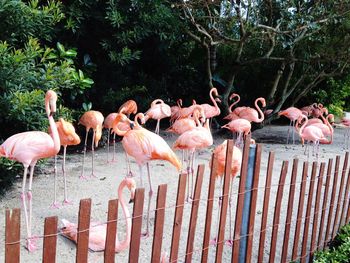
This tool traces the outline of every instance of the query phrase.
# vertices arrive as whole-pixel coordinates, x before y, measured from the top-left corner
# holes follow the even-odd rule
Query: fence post
[[[245,261],[247,249],[247,244],[248,224],[250,216],[250,206],[252,191],[253,179],[254,175],[254,171],[256,152],[256,145],[250,145],[249,151],[248,164],[246,181],[245,185],[245,189],[243,209],[242,217],[241,234],[240,244],[239,251],[239,261],[240,263],[244,263]]]
[[[6,221],[5,244],[5,263],[15,263],[20,262],[20,212],[21,212],[19,208],[18,208],[10,210],[8,208],[6,211]]]

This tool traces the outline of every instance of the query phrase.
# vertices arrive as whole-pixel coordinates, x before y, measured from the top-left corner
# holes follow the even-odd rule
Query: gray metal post
[[[249,153],[248,166],[246,182],[245,189],[246,192],[244,196],[244,203],[242,216],[241,235],[242,236],[243,236],[240,241],[239,252],[239,263],[245,263],[246,254],[247,246],[247,239],[246,235],[248,234],[248,227],[250,215],[250,210],[251,198],[252,192],[251,192],[253,184],[254,166],[255,161],[256,145],[252,144],[254,145],[250,145]]]

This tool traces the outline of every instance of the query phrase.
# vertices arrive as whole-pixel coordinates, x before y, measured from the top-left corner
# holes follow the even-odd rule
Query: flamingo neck
[[[178,99],[177,101],[177,105],[181,110],[182,104],[182,99]]]
[[[212,92],[213,94],[214,89],[213,88],[210,92],[210,96],[212,103],[213,101],[214,106],[216,109],[216,111],[220,113],[220,110],[216,101],[214,98]]]
[[[119,129],[118,125],[120,121],[120,118],[117,117],[114,121],[113,124],[113,128],[112,128],[115,133],[119,136],[125,136],[128,131],[124,131]]]
[[[50,107],[49,104],[49,100],[46,100],[45,103],[46,112],[48,117],[50,129],[51,131],[50,135],[53,140],[54,146],[54,153],[55,155],[59,152],[61,144],[60,145],[60,140],[58,131],[57,126],[51,113]]]
[[[258,104],[258,101],[261,101],[261,98],[257,98],[259,99],[256,99],[255,104],[255,106],[260,116],[258,119],[258,122],[262,122],[264,119],[264,114],[260,108]]]
[[[154,107],[155,105],[161,103],[159,104],[163,104],[165,102],[161,99],[157,99],[155,100],[151,103],[151,107]]]
[[[117,233],[116,234],[115,252],[119,252],[123,250],[129,246],[131,237],[130,238],[132,222],[129,211],[125,203],[122,192],[123,192],[123,189],[127,186],[125,181],[123,180],[120,184],[118,188],[118,196],[119,200],[126,223],[126,234],[124,240],[120,241],[119,241]]]
[[[232,113],[232,110],[233,106],[237,104],[240,100],[240,96],[237,94],[232,94],[235,96],[231,96],[230,99],[231,101],[233,98],[237,98],[237,100],[235,101],[230,105],[228,111],[229,109],[229,113]]]
[[[303,137],[303,131],[306,126],[308,122],[308,118],[304,115],[302,116],[302,120],[305,119],[305,122],[304,123],[299,130],[299,134],[302,139]]]

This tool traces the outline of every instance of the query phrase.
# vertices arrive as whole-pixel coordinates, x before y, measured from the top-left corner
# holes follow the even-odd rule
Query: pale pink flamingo
[[[212,88],[209,93],[210,98],[213,104],[214,105],[207,104],[209,103],[201,104],[201,105],[204,111],[204,116],[205,114],[206,118],[210,119],[216,116],[219,116],[221,112],[219,107],[218,106],[217,102],[221,102],[222,101],[218,98],[214,98],[214,96],[219,96],[218,92],[216,88]]]
[[[63,156],[62,171],[64,179],[64,199],[63,204],[71,204],[71,203],[68,199],[67,185],[66,178],[66,170],[65,166],[66,152],[67,146],[80,144],[81,141],[79,136],[76,134],[74,126],[69,122],[64,120],[63,118],[60,118],[58,122],[56,122],[56,124],[60,140],[60,143],[63,147]],[[56,164],[57,158],[57,154],[55,157],[55,166],[54,171],[55,169],[54,180],[54,201],[52,205],[53,208],[58,208],[59,206],[56,200],[56,195],[57,191],[56,187],[57,169]],[[50,128],[50,132],[51,134],[51,130]]]
[[[209,124],[209,120],[207,119],[203,127],[202,126],[196,127],[191,130],[187,131],[180,135],[173,145],[173,149],[188,150],[189,154],[188,155],[187,168],[188,178],[191,173],[192,181],[192,186],[190,191],[189,182],[189,177],[188,180],[188,187],[187,200],[189,201],[192,197],[193,187],[194,167],[195,151],[201,149],[207,148],[213,144],[213,138],[210,129]]]
[[[241,168],[242,156],[242,151],[238,147],[234,146],[232,154],[231,171],[231,178],[229,198],[230,223],[230,236],[231,238],[232,226],[232,210],[231,206],[232,192],[233,179],[237,176]],[[227,147],[227,139],[222,144],[218,145],[214,150],[214,154],[217,159],[217,169],[215,173],[216,178],[220,178],[220,189],[222,189],[222,185],[223,177],[225,170],[226,155]],[[221,206],[221,197],[219,200],[219,206],[217,220],[215,233],[217,234],[218,228],[220,208]],[[215,237],[210,243],[216,245],[217,241]],[[232,240],[228,240],[227,243],[232,246]]]
[[[237,142],[238,146],[239,144],[240,146],[243,141],[243,137],[244,137],[250,133],[251,129],[251,124],[248,120],[244,119],[235,119],[224,125],[220,128],[225,128],[231,130],[231,132],[236,133],[238,133]]]
[[[82,116],[79,121],[79,124],[82,124],[86,129],[86,133],[84,145],[84,153],[82,167],[82,172],[80,178],[86,178],[84,174],[85,157],[86,155],[87,142],[88,134],[90,129],[93,129],[92,148],[92,171],[91,176],[96,177],[94,173],[94,143],[96,148],[97,147],[102,135],[102,131],[104,118],[101,112],[92,110],[89,111],[85,112]]]
[[[151,104],[151,108],[145,113],[145,121],[146,121],[150,118],[157,120],[157,123],[155,133],[158,134],[159,134],[160,122],[161,119],[166,118],[171,116],[171,110],[169,105],[165,104],[163,100],[159,99],[155,99]]]
[[[125,238],[120,241],[116,232],[115,251],[117,253],[122,252],[128,248],[130,244],[131,237],[132,219],[126,203],[123,196],[123,189],[127,187],[131,194],[130,200],[133,200],[135,195],[136,185],[134,179],[130,178],[125,178],[120,182],[118,189],[118,196],[119,202],[122,208],[123,215],[126,222],[126,229]],[[88,246],[90,250],[97,251],[104,251],[105,249],[106,238],[107,228],[107,224],[98,222],[91,222],[89,230],[89,241]],[[68,220],[63,219],[62,222],[64,226],[61,229],[62,234],[77,244],[77,224],[69,222]]]
[[[326,117],[328,118],[324,118],[322,114],[321,117],[323,121],[323,123],[314,123],[309,125],[309,122],[307,126],[311,126],[310,125],[320,128],[325,136],[330,136],[330,138],[329,140],[325,138],[320,140],[320,143],[323,144],[331,144],[333,141],[333,136],[334,130],[329,121],[333,116],[333,114],[330,114]]]
[[[103,124],[104,125],[102,126],[108,130],[107,141],[107,163],[109,163],[110,142],[110,138],[111,130],[113,127],[113,122],[117,115],[117,113],[110,113],[105,119]],[[115,134],[114,132],[112,141],[113,143],[113,153],[112,162],[116,161],[115,160]]]
[[[255,100],[255,108],[257,109],[254,109],[250,107],[239,107],[234,110],[234,111],[239,117],[247,120],[251,122],[255,122],[258,123],[262,122],[264,119],[264,114],[258,104],[259,101],[262,105],[262,107],[265,107],[266,106],[266,102],[264,98],[260,97]]]
[[[279,112],[278,115],[287,117],[290,121],[290,126],[288,127],[287,140],[287,145],[289,140],[290,129],[292,128],[293,145],[295,141],[294,134],[295,133],[294,128],[295,122],[303,116],[302,111],[299,109],[294,107],[290,107],[285,110]]]
[[[27,241],[26,246],[29,251],[34,251],[36,248],[36,238],[33,237],[31,232],[32,214],[32,184],[34,168],[39,159],[53,157],[59,152],[60,146],[60,141],[58,131],[53,116],[56,111],[57,94],[54,91],[50,90],[46,92],[45,99],[45,108],[51,130],[51,135],[44,132],[36,131],[22,132],[9,137],[0,147],[0,156],[8,158],[22,163],[24,167],[23,180],[21,194],[21,198],[24,210],[27,235]],[[26,191],[26,183],[28,168],[30,165],[30,174],[27,193]]]
[[[129,100],[127,101],[121,105],[119,109],[118,108],[118,113],[122,113],[126,115],[129,118],[131,114],[136,114],[138,109],[137,104],[134,100]]]
[[[318,159],[319,145],[320,140],[325,139],[325,137],[321,129],[318,127],[311,125],[312,126],[307,126],[308,120],[307,116],[303,115],[302,115],[301,119],[298,120],[299,124],[300,122],[301,124],[302,120],[306,120],[305,121],[299,130],[299,135],[302,140],[305,140],[309,142],[313,142],[313,152],[315,152],[315,147],[317,147],[316,151],[316,155]],[[307,145],[306,144],[305,153],[306,154]]]
[[[140,171],[140,175],[141,185],[142,187],[142,179],[143,167],[146,163],[147,168],[149,187],[150,187],[147,214],[147,225],[146,232],[142,235],[147,236],[149,235],[149,222],[150,206],[151,200],[153,193],[150,171],[149,166],[149,161],[154,160],[164,160],[170,162],[179,172],[181,169],[181,164],[176,155],[165,141],[165,140],[158,135],[145,129],[131,121],[123,114],[118,114],[117,118],[116,118],[114,123],[118,124],[118,122],[123,121],[129,123],[132,129],[125,131],[120,130],[117,125],[115,125],[115,129],[114,132],[123,137],[122,142],[123,147],[126,153],[134,158],[139,167]],[[144,120],[141,121],[144,122],[145,117],[140,117]]]

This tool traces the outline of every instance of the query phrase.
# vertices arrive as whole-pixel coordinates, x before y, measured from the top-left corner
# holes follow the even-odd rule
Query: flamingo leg
[[[159,135],[159,129],[160,123],[160,119],[157,120],[156,130],[155,128],[155,133]]]
[[[22,185],[22,190],[20,196],[23,207],[25,217],[25,221],[26,225],[27,236],[30,237],[30,233],[28,217],[28,213],[26,199],[25,190],[26,186],[26,182],[28,170],[28,166],[24,166],[23,180]]]
[[[127,175],[125,176],[129,177],[133,177],[133,175],[131,171],[130,163],[127,153],[125,152],[126,159],[127,163]]]
[[[59,205],[57,201],[57,155],[55,155],[54,160],[54,200],[50,207],[50,208],[55,209],[55,208],[58,209],[59,207]]]
[[[150,172],[149,164],[148,162],[146,163],[148,176],[149,186],[149,197],[147,211],[146,228],[146,232],[141,235],[144,237],[149,237],[149,232],[150,214],[150,207],[151,201],[153,194],[152,184]]]
[[[210,239],[210,244],[212,245],[216,245],[217,243],[217,239],[218,229],[219,219],[222,201],[222,196],[220,196],[219,199],[218,205],[219,204],[216,223],[214,234],[215,232],[215,236],[211,241]],[[220,179],[220,186],[219,188],[222,193],[222,186],[223,180],[223,176],[221,176]]]
[[[65,166],[66,154],[66,150],[67,146],[65,144],[63,154],[63,158],[62,171],[64,179],[64,199],[63,203],[64,205],[67,204],[72,204],[72,202],[68,200],[67,182],[66,177],[66,170]]]
[[[37,237],[33,237],[31,232],[32,224],[32,184],[34,169],[36,163],[35,163],[31,165],[30,170],[30,176],[28,185],[28,189],[27,194],[29,210],[28,219],[28,226],[29,232],[27,242],[27,249],[31,252],[36,250],[37,248],[36,243]]]
[[[94,172],[94,146],[96,133],[95,129],[93,133],[92,148],[92,170],[91,177],[93,177],[97,178],[97,177]]]
[[[116,161],[115,157],[116,147],[116,142],[115,144],[116,139],[114,138],[116,138],[116,134],[114,132],[113,137],[113,153],[112,162],[115,162]]]
[[[82,179],[87,179],[84,174],[85,159],[86,155],[87,145],[88,131],[90,130],[86,130],[86,133],[84,145],[84,153],[82,165],[82,172],[79,178]]]
[[[187,194],[186,201],[189,202],[191,201],[190,192],[191,192],[190,188],[191,190],[190,181],[190,177],[189,179],[191,172],[191,154],[188,150],[187,155],[187,191],[188,189]]]
[[[110,129],[108,129],[107,142],[107,162],[105,163],[109,163],[109,159],[110,145]]]
[[[194,167],[195,155],[195,151],[192,152],[191,165],[191,186],[192,184],[191,193],[191,198],[193,201],[194,195]]]
[[[292,130],[292,136],[293,146],[295,143],[295,129],[294,128],[295,122],[293,119],[291,128]]]
[[[140,186],[143,187],[143,179],[142,181],[143,173],[143,169],[142,165],[139,165],[140,179]]]

